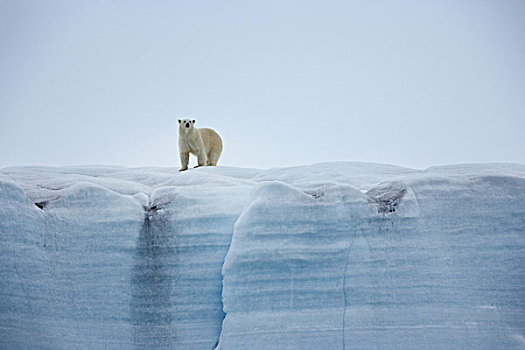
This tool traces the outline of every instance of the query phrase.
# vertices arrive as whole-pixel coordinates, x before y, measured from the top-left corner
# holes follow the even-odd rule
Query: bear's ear
[[[192,120],[192,123],[195,124],[195,120]]]
[[[179,118],[178,121],[179,125],[181,122],[181,120]]]

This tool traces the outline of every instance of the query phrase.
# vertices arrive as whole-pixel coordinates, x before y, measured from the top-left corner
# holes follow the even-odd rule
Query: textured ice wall
[[[363,219],[373,214],[360,190],[350,186],[327,186],[307,193],[282,183],[273,182],[259,185],[254,192],[253,202],[236,223],[232,244],[223,268],[224,280],[223,300],[226,313],[220,347],[226,349],[252,349],[259,348],[270,349],[303,348],[320,349],[337,349],[342,347],[345,310],[347,295],[344,286],[349,251],[357,229],[364,223]]]
[[[420,171],[386,165],[342,162],[264,171],[223,167],[197,169],[180,174],[175,169],[100,167],[53,168],[41,167],[6,168],[0,172],[0,348],[72,349],[77,348],[277,349],[424,348],[501,348],[520,349],[525,347],[525,166],[499,164],[438,167]]]
[[[146,223],[148,227],[139,237],[136,261],[134,267],[132,285],[136,292],[131,304],[135,333],[134,344],[143,344],[145,349],[149,349],[157,345],[162,348],[191,349],[213,349],[217,344],[224,315],[221,298],[222,284],[221,270],[231,239],[234,224],[244,206],[250,187],[239,183],[234,187],[218,183],[214,186],[195,185],[191,186],[165,187],[154,191],[151,198],[155,208],[149,212]],[[162,338],[164,343],[154,343]],[[151,326],[161,320],[157,327]]]
[[[525,181],[522,170],[479,166],[434,168],[426,172],[393,178],[372,188],[364,195],[343,185],[302,192],[286,185],[262,184],[255,193],[252,203],[236,223],[231,247],[223,267],[224,281],[223,301],[226,315],[221,336],[220,349],[360,349],[493,348],[522,349],[525,345]]]
[[[178,174],[177,170],[151,169],[134,170],[118,168],[18,168],[6,170],[0,177],[0,284],[0,348],[18,349],[127,348],[152,349],[213,349],[218,341],[223,317],[221,268],[230,243],[234,223],[249,198],[250,186],[242,179],[196,173]],[[243,169],[234,174],[243,177]]]
[[[1,347],[7,349],[50,349],[118,347],[132,345],[130,315],[129,309],[131,300],[132,290],[129,280],[136,240],[140,232],[143,215],[142,207],[133,199],[94,185],[81,183],[71,186],[62,196],[51,202],[42,210],[29,201],[22,190],[12,183],[0,180],[0,219],[1,242],[0,247],[0,272]]]

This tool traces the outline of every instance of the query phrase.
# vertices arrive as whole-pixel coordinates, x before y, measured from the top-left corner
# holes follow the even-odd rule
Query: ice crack
[[[135,345],[148,344],[149,339],[156,339],[155,344],[162,349],[171,347],[176,336],[171,326],[173,320],[171,300],[171,284],[170,266],[171,252],[169,242],[169,227],[166,213],[155,205],[149,203],[144,208],[145,214],[135,250],[132,283],[131,314],[131,320],[133,325],[134,341]]]

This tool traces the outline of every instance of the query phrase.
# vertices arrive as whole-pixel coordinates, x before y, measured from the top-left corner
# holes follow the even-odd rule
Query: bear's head
[[[194,127],[195,121],[196,120],[186,119],[179,119],[178,121],[179,125],[179,129],[185,132],[189,131],[190,130]]]

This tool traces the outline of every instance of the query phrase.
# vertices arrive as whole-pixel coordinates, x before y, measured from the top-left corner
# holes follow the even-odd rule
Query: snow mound
[[[224,167],[195,169],[182,173],[173,168],[75,167],[15,167],[0,170],[0,348],[69,349],[73,348],[206,349],[406,349],[493,348],[522,349],[525,330],[525,166],[516,164],[474,164],[434,167],[422,171],[372,163],[341,162],[265,170]]]

